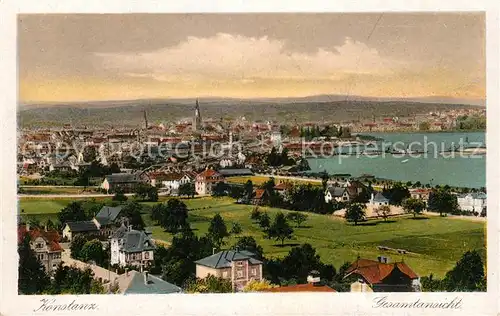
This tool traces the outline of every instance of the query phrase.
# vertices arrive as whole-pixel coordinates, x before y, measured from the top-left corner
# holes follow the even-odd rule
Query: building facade
[[[211,195],[215,186],[219,182],[225,182],[225,178],[218,172],[212,169],[207,169],[197,175],[195,181],[195,190],[198,195]]]
[[[210,275],[230,280],[234,291],[241,291],[247,283],[253,280],[258,281],[262,280],[262,262],[254,258],[254,254],[248,251],[226,250],[196,261],[196,278],[205,278]]]
[[[142,268],[150,266],[154,259],[153,254],[155,247],[154,242],[150,239],[149,235],[142,231],[133,230],[131,226],[127,227],[123,225],[116,230],[110,238],[111,256],[110,264],[115,265],[116,264],[123,267],[128,266],[134,266]]]

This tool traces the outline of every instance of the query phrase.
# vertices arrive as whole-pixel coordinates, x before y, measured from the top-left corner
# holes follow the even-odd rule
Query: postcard
[[[353,313],[452,313],[496,315],[498,255],[494,170],[485,164],[496,139],[489,137],[495,127],[490,119],[499,91],[487,90],[491,77],[486,66],[498,62],[498,56],[486,55],[487,45],[498,45],[498,40],[488,42],[495,27],[486,23],[499,17],[482,10],[318,10],[314,12],[176,12],[80,12],[61,9],[11,14],[17,36],[17,94],[4,128],[13,147],[12,159],[2,160],[2,169],[13,181],[3,181],[2,235],[6,245],[2,250],[2,275],[15,283],[2,287],[2,315],[29,314],[111,313],[269,315]]]

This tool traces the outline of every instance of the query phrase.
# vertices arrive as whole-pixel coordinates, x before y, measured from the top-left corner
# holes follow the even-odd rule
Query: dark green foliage
[[[264,256],[263,255],[263,248],[259,245],[258,245],[256,241],[253,237],[249,236],[244,236],[240,238],[239,238],[237,242],[233,245],[232,249],[246,250],[251,252],[255,254],[255,258],[261,260],[263,260]]]
[[[212,219],[210,222],[210,227],[209,225],[207,236],[213,243],[215,246],[219,247],[223,244],[223,240],[225,237],[229,237],[229,233],[226,225],[223,218],[219,215],[221,214],[216,214]]]
[[[113,201],[122,202],[127,201],[128,198],[127,197],[122,191],[117,191],[119,192],[116,192],[112,199]]]
[[[445,290],[449,292],[456,291],[464,292],[481,291],[486,291],[486,284],[484,264],[479,254],[476,250],[471,251],[467,251],[457,263],[455,267],[452,270],[448,272],[443,280]]]
[[[46,289],[49,284],[50,280],[46,273],[42,264],[38,259],[30,246],[30,237],[26,233],[18,247],[19,262],[18,269],[18,288],[19,294],[31,295],[34,294],[41,294]]]
[[[160,210],[156,210],[154,214],[161,214],[154,216],[159,216],[160,225],[167,231],[172,233],[176,233],[184,228],[189,227],[188,220],[188,211],[187,207],[184,202],[178,199],[169,199],[166,205],[161,206],[157,206]]]
[[[316,252],[316,250],[309,244],[304,244],[300,246],[292,248],[285,258],[281,259],[266,260],[264,270],[265,278],[270,280],[272,283],[284,285],[297,283],[301,284],[306,283],[307,277],[311,271],[315,270],[319,272],[322,280],[325,283],[333,281],[338,277],[335,269],[332,265],[328,265],[321,262],[320,257]]]
[[[452,194],[449,190],[443,189],[435,189],[430,192],[428,202],[428,210],[438,212],[442,215],[448,213],[452,214],[458,212],[458,203],[456,195]]]
[[[301,224],[307,220],[308,216],[307,214],[300,212],[292,212],[287,214],[287,219],[297,224],[296,228],[300,227]]]
[[[81,252],[84,246],[87,242],[87,238],[83,235],[74,235],[72,239],[70,246],[70,249],[71,257],[75,259],[80,260],[82,256]]]
[[[259,225],[265,232],[270,227],[271,223],[270,217],[269,216],[267,212],[262,212],[259,217],[258,222],[259,220]]]
[[[97,264],[95,265],[104,266],[107,260],[106,253],[103,248],[102,244],[97,238],[92,240],[88,241],[84,244],[79,253],[80,260],[85,262],[89,262],[93,261]]]
[[[241,234],[242,232],[242,228],[240,224],[238,223],[233,223],[232,227],[230,231],[230,234],[237,235]]]
[[[104,290],[101,284],[93,278],[94,274],[90,268],[85,269],[83,271],[75,267],[64,266],[60,264],[54,274],[54,279],[46,292],[51,295],[60,294],[103,294]]]
[[[349,222],[354,222],[356,226],[358,224],[357,223],[363,220],[365,220],[364,219],[366,215],[365,210],[366,206],[365,204],[357,203],[352,203],[347,206],[344,217]]]
[[[390,204],[400,206],[403,200],[408,198],[411,196],[409,191],[408,188],[401,183],[400,182],[396,182],[389,188],[384,188],[382,194],[389,199]]]
[[[280,240],[282,247],[284,244],[284,240],[293,238],[293,230],[288,223],[284,214],[279,212],[274,219],[272,224],[267,231],[268,238],[273,239]]]
[[[409,198],[404,200],[403,199],[402,206],[405,211],[405,212],[413,214],[414,216],[415,217],[420,214],[424,211],[426,207],[426,203],[423,201],[419,199],[413,198]]]
[[[138,185],[137,185],[134,192],[135,192],[135,196],[138,200],[145,201],[151,201],[156,202],[158,199],[158,190],[157,188],[150,185],[142,184]]]
[[[252,210],[250,218],[254,221],[259,221],[262,214],[261,210],[260,212],[258,208],[259,207],[256,207]]]
[[[82,221],[89,220],[93,217],[88,215],[90,215],[91,214],[87,214],[84,209],[81,202],[72,202],[67,206],[60,211],[58,215],[59,222],[63,224],[68,222],[77,221]]]
[[[193,232],[189,230],[183,230],[181,234],[174,236],[172,243],[168,248],[159,247],[155,250],[154,257],[154,264],[151,270],[151,274],[161,274],[163,279],[178,285],[183,285],[189,280],[195,277],[196,266],[194,262],[212,254],[214,246],[208,238],[195,236]]]
[[[180,184],[178,192],[179,196],[195,197],[193,196],[196,195],[195,187],[194,183],[186,183],[181,185]]]
[[[145,226],[143,219],[141,215],[141,214],[143,210],[142,205],[135,201],[132,201],[125,204],[120,214],[120,216],[121,216],[125,217],[128,221],[129,225],[131,225],[134,229],[139,230],[143,230]]]

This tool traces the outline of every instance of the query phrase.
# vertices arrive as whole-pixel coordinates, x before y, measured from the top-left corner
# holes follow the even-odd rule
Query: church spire
[[[198,97],[196,100],[195,111],[195,115],[194,115],[192,127],[193,131],[195,131],[201,128],[201,116],[200,111]]]

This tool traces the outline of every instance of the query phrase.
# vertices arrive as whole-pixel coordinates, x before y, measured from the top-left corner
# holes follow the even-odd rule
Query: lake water
[[[369,174],[377,177],[407,182],[407,181],[444,185],[463,187],[478,188],[486,186],[486,155],[476,155],[471,156],[447,153],[442,155],[436,152],[447,150],[451,147],[468,141],[470,147],[477,147],[485,144],[485,132],[472,132],[470,133],[363,133],[366,135],[370,135],[384,139],[384,144],[392,143],[397,149],[403,149],[413,143],[411,149],[417,151],[424,151],[428,154],[413,155],[416,157],[399,155],[399,156],[389,154],[370,156],[365,155],[337,156],[322,158],[312,158],[308,160],[312,172],[320,172],[325,170],[331,174],[350,174],[354,176],[360,176],[364,174]],[[377,142],[378,149],[382,149],[382,142]]]

